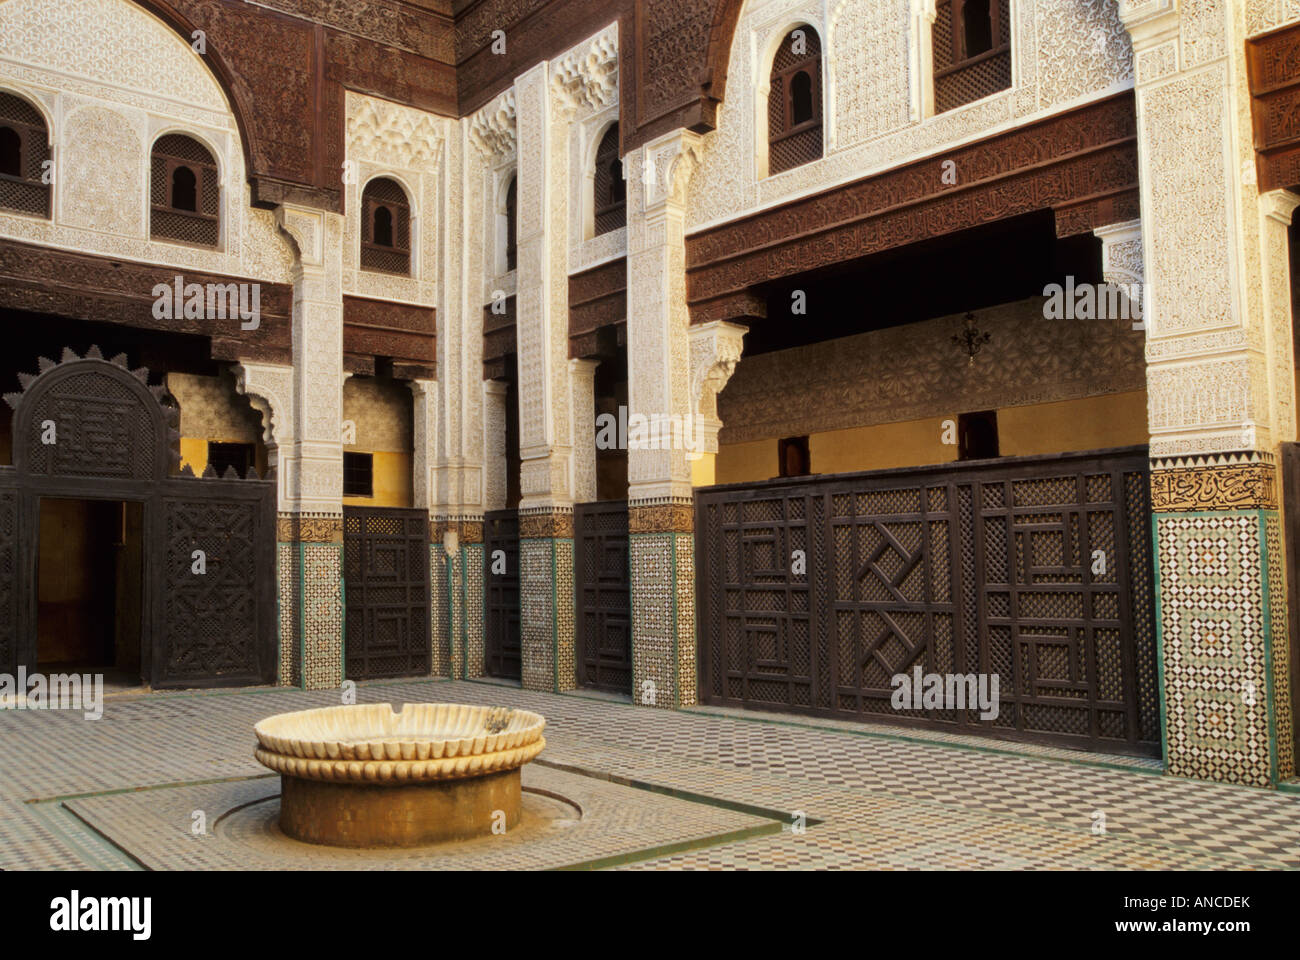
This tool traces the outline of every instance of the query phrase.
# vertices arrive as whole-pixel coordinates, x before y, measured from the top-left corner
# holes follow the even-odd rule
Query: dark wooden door
[[[581,505],[575,507],[575,579],[578,653],[577,660],[577,679],[581,686],[617,693],[630,693],[632,684],[631,639],[631,595],[629,570],[628,507],[626,501],[608,501]]]
[[[519,576],[519,524],[516,510],[490,512],[485,516],[486,616],[486,672],[489,676],[517,680],[521,678],[520,603]]]
[[[344,570],[346,617],[346,677],[352,680],[428,675],[431,669],[430,590],[427,514],[424,510],[344,507]]]

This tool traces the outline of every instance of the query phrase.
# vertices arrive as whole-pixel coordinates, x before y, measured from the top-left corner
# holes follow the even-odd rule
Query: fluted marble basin
[[[329,707],[272,716],[255,724],[257,761],[281,774],[281,828],[286,834],[309,842],[348,846],[405,846],[503,831],[518,822],[520,802],[520,767],[538,755],[544,747],[544,717],[527,711],[453,704],[408,704],[398,713],[388,703]]]

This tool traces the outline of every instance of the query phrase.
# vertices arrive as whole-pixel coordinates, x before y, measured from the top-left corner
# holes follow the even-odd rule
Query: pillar
[[[522,687],[528,689],[563,691],[576,687],[574,637],[573,448],[572,389],[568,353],[568,277],[567,264],[568,128],[572,109],[552,86],[549,63],[540,63],[516,80],[515,94],[518,146],[517,215],[517,345],[519,364],[519,411],[521,468],[520,561]]]
[[[342,251],[343,221],[342,216],[286,204],[276,209],[277,222],[295,243],[293,318],[293,363],[290,393],[292,429],[277,450],[282,499],[277,538],[280,546],[282,628],[291,631],[288,640],[282,635],[282,649],[287,647],[288,675],[280,679],[311,690],[338,687],[344,678],[345,598],[343,579],[342,471]]]
[[[687,183],[698,162],[700,140],[696,134],[681,130],[649,143],[625,158],[628,182],[628,298],[629,418],[645,417],[648,422],[693,424],[697,405],[690,393],[689,372],[691,364],[685,277],[684,206]],[[696,703],[697,696],[692,475],[686,439],[694,433],[685,429],[669,443],[644,444],[629,435],[629,519],[632,602],[633,701],[644,705],[671,709]]]
[[[1278,444],[1295,438],[1285,226],[1295,198],[1262,196],[1257,189],[1245,65],[1244,21],[1238,4],[1123,0],[1119,11],[1133,40],[1136,78],[1144,268],[1147,280],[1145,318],[1164,751],[1169,774],[1265,786],[1294,777],[1285,582],[1279,509]]]

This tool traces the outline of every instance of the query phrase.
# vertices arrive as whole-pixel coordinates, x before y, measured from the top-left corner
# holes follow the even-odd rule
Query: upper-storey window
[[[617,122],[607,129],[598,147],[594,180],[594,235],[600,235],[626,226],[626,185],[623,173],[623,165],[619,155],[619,128]]]
[[[168,134],[158,139],[153,148],[151,160],[151,236],[156,239],[165,239],[206,246],[218,246],[220,227],[220,192],[217,166],[209,150],[193,138],[178,134]]]
[[[943,112],[1011,87],[1010,16],[1010,0],[937,0],[935,22],[933,27],[934,95],[935,113]]]
[[[783,40],[775,55],[772,66],[768,104],[768,172],[775,174],[821,158],[823,154],[823,120],[821,78],[821,51],[819,35],[811,26],[804,25],[792,30]]]
[[[388,178],[376,178],[368,183],[363,192],[362,209],[362,229],[360,261],[362,269],[405,275],[410,275],[410,207],[405,190],[395,181]]]
[[[507,272],[516,270],[517,263],[517,177],[512,177],[506,192],[505,205],[505,226],[506,230],[505,247],[505,259]]]
[[[0,92],[0,207],[19,212],[49,218],[51,186],[43,181],[50,150],[45,122],[39,111],[25,100],[12,94]]]

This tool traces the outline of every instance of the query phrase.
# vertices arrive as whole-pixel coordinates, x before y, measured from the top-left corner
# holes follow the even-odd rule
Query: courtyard
[[[1300,867],[1300,794],[1164,776],[1159,762],[873,725],[701,707],[665,712],[590,693],[549,694],[492,682],[433,680],[360,683],[357,703],[442,701],[524,708],[546,716],[546,749],[524,769],[525,816],[519,827],[501,836],[400,852],[328,850],[287,839],[274,828],[280,780],[255,761],[252,725],[271,714],[340,703],[340,692],[271,688],[173,693],[109,692],[101,720],[86,721],[79,712],[0,710],[0,867],[5,870],[492,869],[768,870],[772,869],[1271,870]]]

